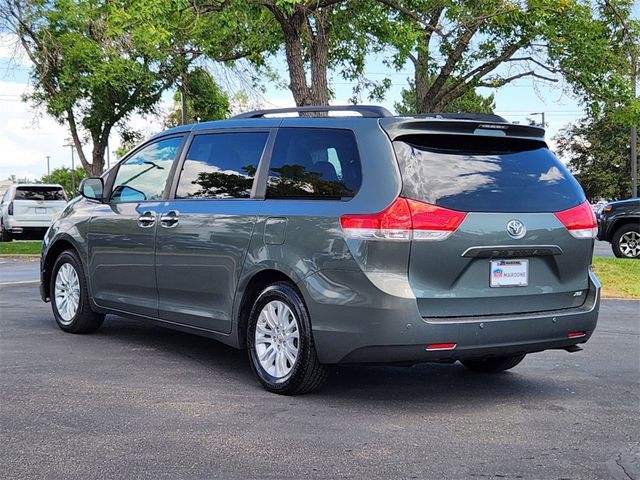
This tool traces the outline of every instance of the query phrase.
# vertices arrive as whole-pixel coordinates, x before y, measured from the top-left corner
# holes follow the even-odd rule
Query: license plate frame
[[[490,259],[490,288],[503,288],[524,287],[528,286],[529,280],[529,259]]]

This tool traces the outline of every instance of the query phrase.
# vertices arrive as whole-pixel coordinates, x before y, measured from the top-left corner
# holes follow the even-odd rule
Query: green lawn
[[[0,254],[11,255],[36,254],[40,254],[42,242],[40,241],[21,241],[17,242],[15,241],[13,242],[6,242],[0,243]]]
[[[596,274],[601,282],[603,287],[602,296],[606,298],[617,298],[640,299],[640,260],[630,259],[609,258],[595,257],[593,262],[593,266]]]

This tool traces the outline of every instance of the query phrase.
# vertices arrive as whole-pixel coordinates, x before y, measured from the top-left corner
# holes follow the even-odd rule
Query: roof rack
[[[428,113],[413,115],[409,116],[416,118],[428,118],[458,120],[472,120],[486,122],[490,122],[509,123],[506,119],[496,114],[484,113],[476,113],[458,112],[456,113]]]
[[[288,113],[315,112],[353,111],[361,114],[362,117],[374,118],[389,117],[393,116],[388,110],[383,107],[370,105],[342,105],[340,106],[310,106],[283,108],[251,111],[234,116],[232,119],[262,118],[266,115]]]

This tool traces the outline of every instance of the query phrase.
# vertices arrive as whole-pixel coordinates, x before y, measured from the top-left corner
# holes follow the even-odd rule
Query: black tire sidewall
[[[95,315],[91,310],[88,299],[86,280],[82,264],[76,253],[70,249],[60,254],[56,260],[53,267],[49,286],[50,290],[49,294],[51,299],[52,308],[57,325],[64,331],[72,333],[79,333],[86,330],[83,320],[87,315],[91,316]],[[70,264],[75,270],[79,280],[80,291],[78,308],[71,322],[66,324],[61,323],[61,318],[56,305],[55,296],[55,282],[59,269],[66,263]]]
[[[622,252],[620,248],[619,243],[623,235],[626,233],[633,231],[640,234],[640,228],[636,225],[632,224],[628,224],[623,226],[616,230],[613,236],[612,241],[612,249],[616,257],[621,258],[632,259],[636,259],[640,258],[640,257],[631,257],[627,256]]]
[[[277,283],[265,288],[257,298],[251,310],[247,327],[247,347],[251,368],[264,386],[268,389],[275,392],[283,392],[295,389],[309,363],[311,355],[315,355],[312,344],[311,324],[307,310],[299,294],[292,285],[285,283]],[[291,310],[296,318],[299,334],[299,347],[298,356],[291,372],[281,379],[269,375],[260,364],[255,352],[255,330],[259,315],[265,305],[274,300],[283,301]]]

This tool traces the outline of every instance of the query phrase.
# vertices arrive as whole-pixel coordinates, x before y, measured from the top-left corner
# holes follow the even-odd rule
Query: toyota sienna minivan
[[[95,332],[109,313],[145,320],[176,329],[205,336],[247,351],[250,364],[260,382],[271,392],[296,395],[318,388],[325,380],[332,364],[458,362],[477,372],[499,372],[515,367],[527,354],[550,349],[578,351],[594,332],[598,315],[600,285],[590,267],[597,225],[580,185],[548,148],[541,128],[508,123],[496,115],[449,114],[395,117],[379,106],[303,107],[249,112],[228,120],[187,125],[165,131],[144,142],[100,178],[85,179],[81,196],[71,201],[46,234],[41,263],[41,296],[51,302],[56,323],[67,333]],[[331,116],[328,112],[349,110],[359,116]]]

